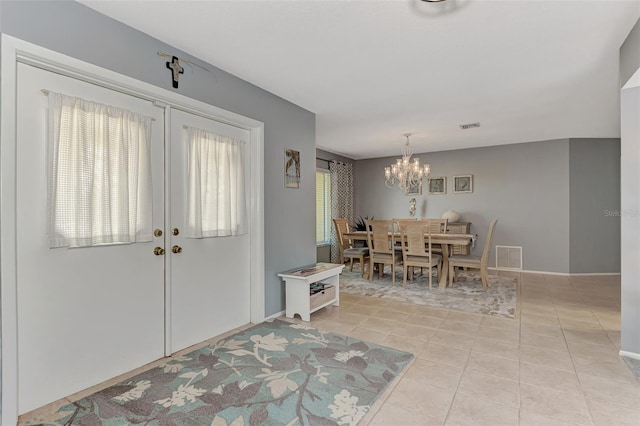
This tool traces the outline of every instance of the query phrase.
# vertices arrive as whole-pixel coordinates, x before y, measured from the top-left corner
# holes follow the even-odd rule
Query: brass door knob
[[[155,247],[153,251],[153,252],[156,256],[160,256],[165,254],[165,249],[164,249],[160,247]]]
[[[172,248],[172,252],[176,254],[178,254],[182,252],[182,247],[178,246],[179,245],[174,245]]]
[[[155,229],[154,232],[154,236],[157,237],[161,237],[163,235],[163,231],[160,229]]]
[[[180,232],[178,228],[173,228],[172,231],[172,235],[175,236],[179,235]]]

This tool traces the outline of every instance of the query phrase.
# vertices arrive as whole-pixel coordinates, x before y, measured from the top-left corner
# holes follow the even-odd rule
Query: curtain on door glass
[[[244,141],[238,140],[196,128],[186,127],[186,134],[188,150],[187,221],[186,237],[196,238],[240,235],[247,232],[247,226],[244,157]]]
[[[50,247],[75,247],[151,241],[152,215],[151,151],[151,118],[127,110],[51,92],[48,96],[48,145],[49,155],[48,188],[49,239]]]

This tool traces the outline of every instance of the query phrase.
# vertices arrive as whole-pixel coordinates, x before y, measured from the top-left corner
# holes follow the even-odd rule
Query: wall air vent
[[[463,130],[468,130],[468,129],[480,127],[480,123],[478,122],[474,122],[476,123],[460,124],[459,127]]]
[[[502,246],[496,245],[496,269],[522,270],[523,266],[522,251],[522,246]]]

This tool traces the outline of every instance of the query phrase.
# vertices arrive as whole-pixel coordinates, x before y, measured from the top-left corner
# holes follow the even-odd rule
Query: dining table
[[[451,246],[456,245],[462,245],[464,246],[472,244],[475,240],[476,236],[472,234],[442,233],[431,233],[431,241],[432,245],[439,245],[442,249],[442,256],[443,262],[441,275],[439,281],[439,288],[445,290],[448,278],[448,261],[451,251]],[[368,241],[367,231],[352,231],[344,234],[344,237],[349,239],[361,241]],[[400,241],[400,233],[389,233],[389,240],[393,239],[396,241]]]

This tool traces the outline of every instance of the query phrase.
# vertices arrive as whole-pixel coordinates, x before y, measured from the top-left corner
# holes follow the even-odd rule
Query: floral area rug
[[[164,364],[59,409],[57,425],[128,425],[132,424],[232,426],[251,425],[355,425],[365,416],[375,401],[413,358],[412,354],[392,349],[333,333],[320,331],[307,325],[276,320],[257,325],[218,342],[176,358],[168,358]]]
[[[438,308],[458,310],[466,312],[484,314],[507,318],[514,318],[516,311],[517,280],[515,278],[490,275],[489,280],[490,288],[485,292],[482,286],[479,273],[462,271],[458,272],[458,279],[453,283],[453,287],[448,287],[443,290],[438,287],[434,268],[432,291],[428,286],[428,275],[419,275],[412,281],[407,280],[406,288],[402,288],[402,268],[396,268],[396,285],[392,286],[390,266],[386,266],[382,280],[376,272],[372,282],[362,278],[359,268],[351,272],[345,268],[340,277],[340,292],[345,293],[374,297],[431,306]]]

